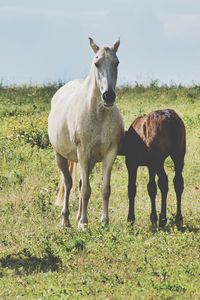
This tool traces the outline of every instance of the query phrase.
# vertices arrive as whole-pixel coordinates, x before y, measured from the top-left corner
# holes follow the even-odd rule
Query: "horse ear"
[[[117,52],[118,48],[120,44],[120,38],[118,38],[114,43],[111,49],[115,52]]]
[[[94,53],[97,53],[99,49],[99,46],[96,45],[92,38],[89,37],[90,43],[91,48],[93,49]]]

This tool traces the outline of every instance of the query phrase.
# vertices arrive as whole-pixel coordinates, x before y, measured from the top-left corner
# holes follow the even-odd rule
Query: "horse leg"
[[[91,189],[89,180],[89,176],[92,169],[90,165],[89,159],[88,161],[84,161],[80,159],[79,160],[80,165],[81,181],[81,198],[79,204],[79,215],[78,228],[82,230],[84,230],[87,226],[88,225],[87,210],[89,200],[91,193]]]
[[[111,149],[103,160],[103,179],[102,183],[101,190],[103,201],[103,210],[102,214],[101,219],[102,224],[105,225],[109,223],[109,214],[108,210],[109,204],[109,199],[111,191],[110,183],[111,173],[112,168],[116,155],[116,149]]]
[[[182,194],[184,187],[184,180],[182,174],[184,163],[184,156],[183,156],[180,155],[175,158],[176,157],[172,157],[172,159],[174,162],[175,175],[173,180],[174,184],[175,193],[176,193],[177,202],[177,206],[176,221],[177,226],[182,227],[183,221],[183,219],[181,209],[181,200]]]
[[[166,211],[166,205],[168,190],[168,178],[164,169],[164,162],[162,162],[162,163],[157,170],[158,178],[158,185],[161,192],[161,199],[162,197],[161,206],[161,212],[159,218],[159,225],[160,227],[164,227],[165,226],[167,222]]]
[[[129,208],[127,220],[129,222],[132,224],[134,223],[135,219],[135,204],[136,186],[137,168],[137,167],[138,166],[134,165],[129,164],[126,160],[126,164],[128,172],[128,192],[129,204]]]
[[[70,191],[72,187],[72,178],[69,172],[68,167],[68,160],[62,156],[60,154],[56,153],[56,158],[57,164],[61,171],[63,175],[64,181],[64,190],[65,188],[64,195],[64,202],[62,212],[61,211],[62,218],[61,222],[63,227],[70,227],[69,214],[69,210],[68,206],[69,200]]]
[[[77,217],[77,218],[78,223],[81,217],[82,207],[82,199],[80,195],[79,201],[79,205]],[[79,181],[79,192],[81,192],[81,188],[82,184],[81,178]]]
[[[151,210],[150,219],[152,223],[153,226],[157,227],[157,219],[156,204],[155,200],[156,198],[157,190],[157,186],[155,181],[155,177],[156,173],[154,169],[150,167],[148,167],[149,175],[149,181],[147,187],[148,193],[151,200]]]

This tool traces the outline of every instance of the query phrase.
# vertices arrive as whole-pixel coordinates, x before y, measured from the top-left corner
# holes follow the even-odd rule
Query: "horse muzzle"
[[[113,105],[115,101],[116,95],[114,91],[112,90],[108,91],[107,91],[102,94],[103,102],[104,106],[107,107],[113,106]]]

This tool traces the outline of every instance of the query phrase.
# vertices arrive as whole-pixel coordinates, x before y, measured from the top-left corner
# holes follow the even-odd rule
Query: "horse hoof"
[[[157,228],[157,220],[151,220],[152,228]]]
[[[177,228],[182,228],[183,226],[183,219],[182,215],[177,215],[175,219],[176,224]]]
[[[84,231],[88,228],[88,224],[87,223],[83,223],[79,221],[78,224],[78,228],[80,231]]]
[[[105,226],[109,224],[109,218],[105,217],[102,217],[101,219],[101,223],[104,227]]]
[[[63,228],[67,228],[65,227],[70,228],[71,226],[69,219],[65,220],[63,219],[61,224]]]
[[[167,222],[167,218],[160,216],[159,219],[159,226],[160,228],[164,228]]]
[[[157,221],[158,219],[156,214],[151,214],[150,217],[151,222],[153,227],[157,227]]]
[[[130,225],[133,225],[135,221],[135,218],[131,218],[129,217],[128,216],[127,221]]]

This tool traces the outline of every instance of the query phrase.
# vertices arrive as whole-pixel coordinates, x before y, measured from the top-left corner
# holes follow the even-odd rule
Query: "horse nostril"
[[[108,92],[107,91],[103,93],[103,100],[106,101],[107,101],[108,96]]]
[[[110,104],[114,103],[115,99],[116,96],[114,91],[110,90],[112,91],[108,91],[104,92],[102,96],[103,96],[103,100],[107,103],[111,103]]]

